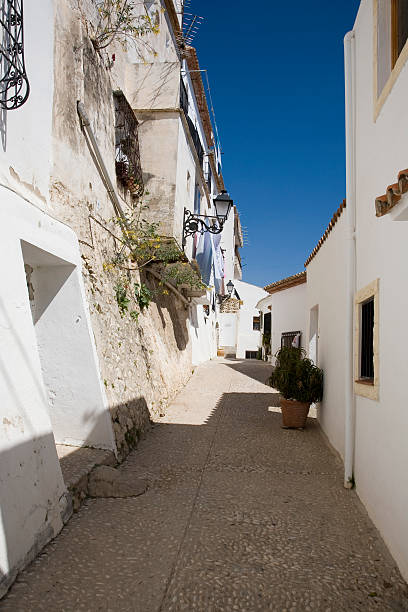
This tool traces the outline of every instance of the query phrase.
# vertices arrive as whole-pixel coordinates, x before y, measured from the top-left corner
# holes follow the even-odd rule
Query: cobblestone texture
[[[310,418],[305,431],[282,430],[275,392],[262,384],[270,370],[263,362],[216,361],[201,366],[168,411],[121,467],[124,475],[147,478],[149,485],[147,493],[134,499],[88,499],[58,537],[20,577],[0,607],[3,612],[52,611],[198,611],[207,612],[230,611],[408,611],[407,587],[354,491],[343,489],[341,464],[325,444],[315,420]]]

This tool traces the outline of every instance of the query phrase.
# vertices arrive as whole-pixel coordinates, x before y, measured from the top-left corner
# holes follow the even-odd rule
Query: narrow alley
[[[145,478],[148,482],[147,492],[137,497],[125,498],[88,499],[59,535],[19,577],[0,606],[3,612],[98,610],[150,612],[185,610],[213,611],[298,610],[326,611],[407,610],[406,585],[354,491],[344,490],[342,466],[325,443],[315,418],[309,418],[306,430],[282,430],[277,392],[264,384],[271,367],[262,361],[217,360],[199,366],[188,384],[160,420],[119,468],[130,478]]]

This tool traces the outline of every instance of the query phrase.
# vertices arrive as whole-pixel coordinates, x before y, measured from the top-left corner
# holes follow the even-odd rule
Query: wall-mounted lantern
[[[208,216],[192,213],[188,210],[184,209],[183,235],[182,242],[183,247],[185,246],[187,237],[193,235],[198,232],[202,234],[206,232],[217,234],[221,233],[230,211],[233,205],[233,201],[226,190],[224,190],[213,199],[216,215],[214,216]]]
[[[231,298],[232,293],[234,289],[234,285],[232,281],[230,279],[226,286],[229,298],[230,296]]]

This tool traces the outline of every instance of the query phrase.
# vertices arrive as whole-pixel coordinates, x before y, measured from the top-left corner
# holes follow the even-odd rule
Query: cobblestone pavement
[[[393,562],[354,492],[343,489],[341,465],[326,445],[313,418],[305,431],[281,430],[276,394],[262,383],[270,372],[264,363],[220,360],[201,365],[160,423],[154,427],[121,467],[126,474],[149,479],[148,493],[133,499],[89,499],[58,536],[20,577],[0,607],[1,611],[130,611],[134,612],[187,611],[365,611],[408,610],[407,590]]]

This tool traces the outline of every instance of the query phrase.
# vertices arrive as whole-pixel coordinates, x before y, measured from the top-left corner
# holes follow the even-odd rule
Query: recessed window
[[[400,72],[408,57],[408,0],[374,0],[374,13],[376,33],[375,38],[374,73],[375,119],[397,79]]]
[[[374,296],[367,301],[361,304],[361,338],[360,361],[360,380],[374,381]]]
[[[378,299],[379,291],[379,281],[377,280],[362,289],[356,294],[355,303],[355,349],[354,353],[355,373],[355,394],[377,400],[379,393],[379,321],[378,313],[379,309]]]
[[[253,319],[253,330],[256,331],[260,331],[261,327],[260,322],[260,317],[258,316],[254,316]]]
[[[257,359],[258,357],[258,351],[246,351],[245,355],[245,359]]]
[[[408,38],[408,0],[392,0],[391,11],[391,27],[392,61],[392,68],[394,67],[403,49]]]

